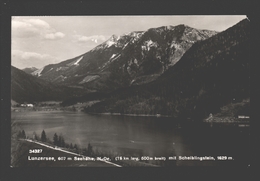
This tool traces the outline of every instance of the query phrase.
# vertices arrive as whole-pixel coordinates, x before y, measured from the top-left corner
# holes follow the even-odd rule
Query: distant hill
[[[34,67],[30,67],[22,69],[23,71],[29,74],[30,74],[35,71],[39,69],[36,68]]]
[[[113,35],[108,40],[86,53],[65,61],[55,64],[51,64],[33,72],[32,74],[40,78],[59,85],[78,86],[94,91],[111,91],[123,87],[134,85],[138,85],[150,82],[156,79],[170,67],[176,64],[182,56],[195,42],[203,40],[215,35],[218,32],[206,30],[199,30],[183,25],[179,25],[177,26],[164,26],[156,28],[152,28],[146,31],[135,31],[119,36]]]
[[[20,104],[16,102],[17,101],[11,100],[11,106],[15,106]]]
[[[83,91],[79,89],[68,88],[64,86],[57,86],[51,83],[44,80],[39,79],[33,76],[28,74],[23,71],[12,66],[11,67],[11,96],[12,100],[19,103],[28,102],[42,101],[53,100],[62,100],[68,97],[77,96]]]
[[[91,107],[86,109],[87,112],[115,112],[124,113],[147,114],[161,114],[170,115],[178,117],[191,117],[195,119],[199,119],[207,117],[211,113],[221,112],[220,108],[226,105],[242,102],[249,98],[250,86],[249,84],[250,80],[249,66],[250,58],[250,43],[249,39],[250,31],[250,26],[249,21],[245,19],[232,27],[212,37],[202,41],[196,42],[181,58],[177,63],[166,71],[156,80],[144,85],[118,90],[104,101],[96,104]]]

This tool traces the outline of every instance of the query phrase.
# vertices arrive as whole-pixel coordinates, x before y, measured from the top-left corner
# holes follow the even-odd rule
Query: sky
[[[171,16],[12,16],[11,41],[12,57],[11,64],[20,69],[31,67],[41,68],[49,64],[53,64],[73,58],[87,52],[108,39],[113,35],[117,35],[119,36],[134,31],[145,31],[151,28],[170,25],[175,26],[180,24],[184,24],[194,28],[219,31],[223,31],[247,17],[243,15],[231,15],[225,16],[221,15],[213,16],[190,16],[178,16],[175,15]]]

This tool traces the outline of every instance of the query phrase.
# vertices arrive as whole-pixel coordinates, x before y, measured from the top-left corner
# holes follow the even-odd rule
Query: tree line
[[[51,140],[47,137],[46,133],[44,130],[41,132],[41,136],[39,136],[35,133],[37,132],[33,132],[33,136],[32,139],[38,141],[49,143],[59,147],[66,148],[74,152],[85,155],[86,156],[93,156],[93,148],[91,144],[89,143],[87,148],[80,148],[77,144],[67,143],[66,143],[64,138],[62,134],[58,135],[57,133],[54,133],[53,139]],[[20,130],[17,135],[17,138],[20,139],[25,139],[27,138],[24,130]]]

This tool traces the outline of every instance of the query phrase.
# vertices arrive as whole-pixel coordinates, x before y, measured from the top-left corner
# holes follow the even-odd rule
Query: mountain
[[[77,57],[55,64],[48,65],[32,73],[32,75],[37,76],[42,79],[58,84],[63,85],[86,88],[90,91],[110,91],[122,87],[126,87],[132,85],[138,85],[150,82],[156,79],[170,67],[176,64],[182,56],[195,42],[204,40],[216,34],[218,32],[206,30],[198,30],[185,25],[180,25],[176,26],[165,26],[156,28],[152,28],[146,31],[135,31],[119,36],[114,35],[106,41],[88,52]]]
[[[33,67],[30,67],[22,69],[23,71],[29,74],[32,74],[30,73],[37,71],[35,70],[39,70],[37,68]]]
[[[51,83],[28,74],[21,70],[16,68],[16,67],[11,66],[11,96],[13,103],[14,101],[19,103],[28,102],[42,101],[55,100],[63,100],[69,97],[81,95],[82,94],[82,90],[80,89],[76,89],[68,88],[64,86],[57,86]]]
[[[250,55],[250,22],[246,19],[222,32],[205,40],[196,42],[190,49],[186,51],[179,61],[173,66],[166,71],[156,80],[147,84],[132,87],[119,90],[111,94],[108,98],[101,102],[95,104],[91,107],[85,109],[88,112],[113,112],[122,113],[145,114],[154,114],[171,115],[177,117],[191,117],[197,120],[207,117],[210,113],[214,114],[220,112],[225,105],[229,105],[228,107],[233,104],[246,105],[248,111],[248,101],[244,101],[250,99],[250,75],[249,71]],[[243,110],[240,106],[239,110]]]

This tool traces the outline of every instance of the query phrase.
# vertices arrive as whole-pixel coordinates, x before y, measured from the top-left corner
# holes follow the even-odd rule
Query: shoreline
[[[225,117],[213,117],[215,116],[204,119],[203,120],[204,123],[228,123],[233,124],[231,123],[242,124],[250,124],[250,119],[248,118],[239,118],[227,116]]]
[[[114,113],[92,113],[92,112],[90,113],[86,112],[87,114],[102,115],[106,115],[119,116],[123,116],[138,117],[159,117],[157,118],[161,117],[174,118],[174,117],[167,115],[163,115],[159,114],[155,115],[145,114],[130,114]]]
[[[21,112],[19,113],[26,112],[64,112],[79,113],[83,113],[91,115],[99,115],[118,116],[139,117],[148,117],[165,118],[169,118],[178,119],[178,118],[168,115],[164,115],[158,114],[154,115],[148,114],[131,114],[113,113],[106,112],[104,113],[98,113],[79,111],[75,111],[67,109],[40,109],[26,108],[11,108],[11,112]],[[232,117],[226,116],[228,117],[214,117],[214,116],[209,118],[203,119],[202,120],[203,123],[213,123],[234,124],[250,124],[250,119],[245,119]]]

